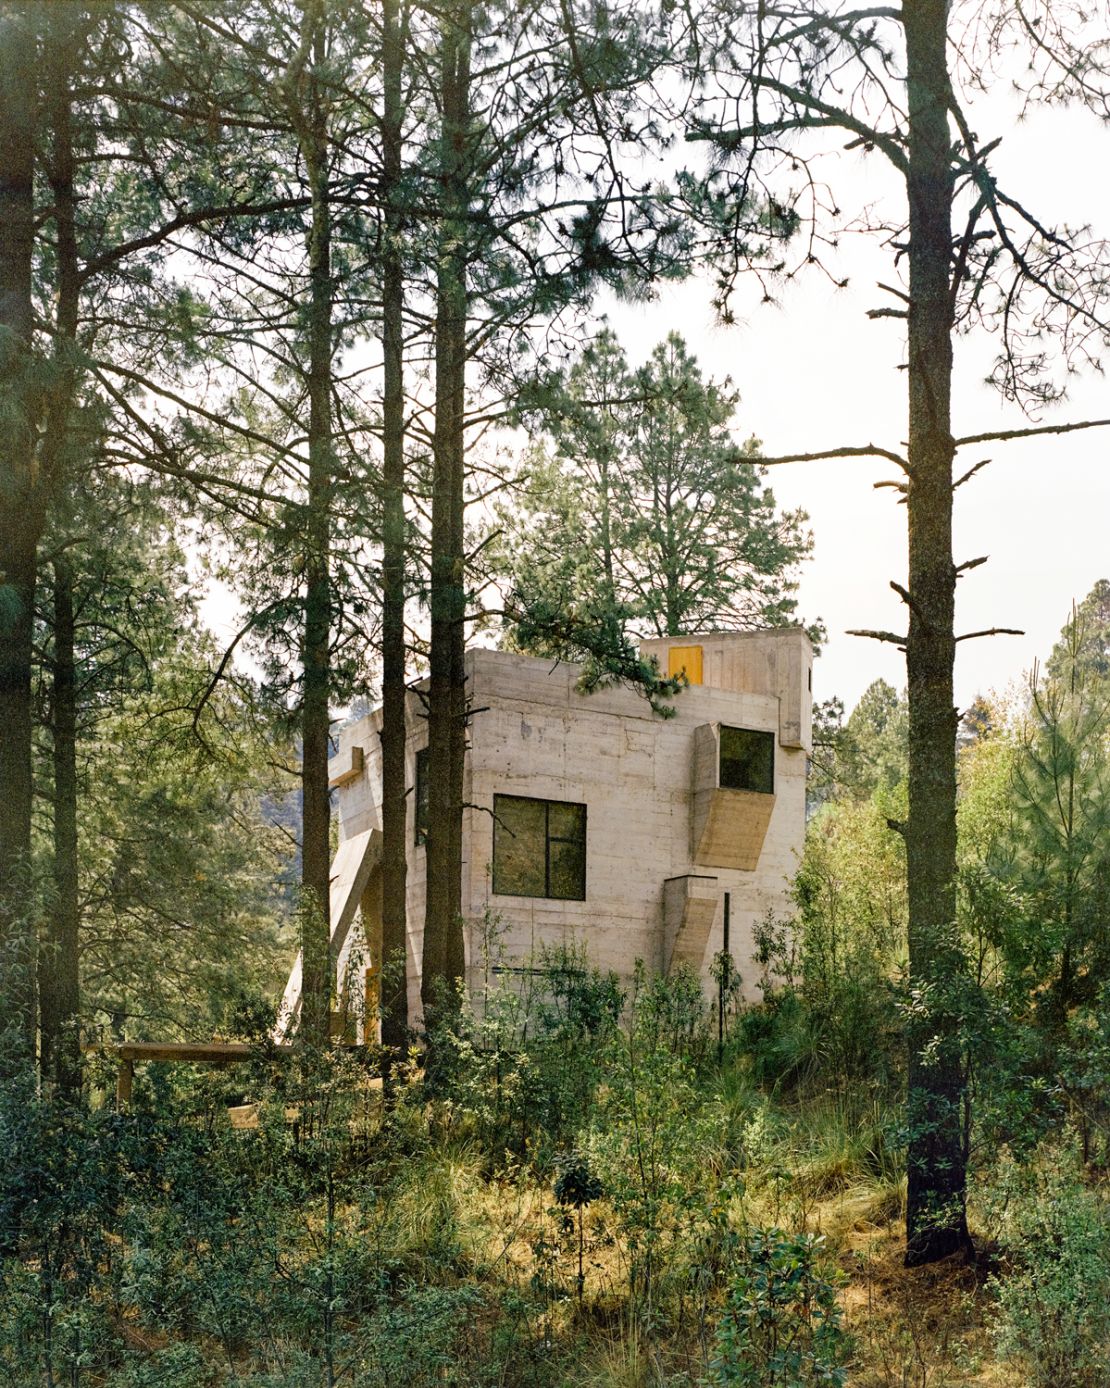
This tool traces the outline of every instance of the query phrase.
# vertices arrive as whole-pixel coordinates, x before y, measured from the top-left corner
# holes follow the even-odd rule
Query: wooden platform
[[[95,1045],[87,1048],[90,1052],[99,1052],[117,1057],[118,1063],[116,1095],[117,1106],[122,1107],[131,1101],[135,1062],[140,1061],[179,1063],[195,1063],[219,1066],[240,1062],[262,1053],[258,1047],[242,1042],[175,1043],[163,1042],[122,1042],[124,1043]],[[272,1048],[280,1052],[290,1052],[293,1048],[290,1043],[283,1043]]]

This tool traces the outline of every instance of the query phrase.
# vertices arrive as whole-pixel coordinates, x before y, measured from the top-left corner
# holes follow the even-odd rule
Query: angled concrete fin
[[[700,970],[718,905],[718,879],[714,876],[688,874],[667,879],[664,884],[664,943],[663,960],[665,972],[669,972],[681,963],[688,963],[696,970]]]
[[[370,829],[340,843],[330,868],[330,933],[332,958],[337,958],[341,952],[374,868],[380,864],[383,837],[378,829]],[[275,1041],[285,1040],[294,1029],[300,1012],[302,997],[302,958],[299,951],[286,985],[273,1034]]]
[[[775,804],[776,795],[744,790],[723,789],[719,787],[720,724],[704,724],[695,729],[691,819],[691,860],[698,865],[754,871],[757,867]]]

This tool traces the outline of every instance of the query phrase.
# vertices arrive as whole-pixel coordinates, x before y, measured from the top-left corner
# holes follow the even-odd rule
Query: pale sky
[[[604,304],[608,318],[635,364],[672,328],[684,334],[708,376],[731,376],[742,397],[737,423],[739,436],[758,435],[768,456],[871,443],[899,450],[905,437],[904,326],[897,320],[867,320],[866,310],[892,302],[875,281],[893,282],[892,258],[872,239],[857,235],[839,254],[837,269],[852,282],[841,292],[817,269],[786,288],[778,306],[761,305],[755,287],[737,303],[739,326],[721,327],[715,321],[704,282],[669,287],[654,304]],[[955,552],[957,562],[986,554],[991,561],[960,579],[957,597],[957,633],[998,626],[1022,628],[1026,634],[962,642],[957,649],[956,696],[962,709],[980,692],[1004,687],[1048,653],[1071,608],[1102,577],[1110,577],[1110,428],[1069,436],[989,445],[957,455],[960,471],[987,456],[994,461],[956,493]],[[869,683],[880,676],[903,688],[905,658],[892,646],[843,634],[851,628],[905,631],[903,608],[888,581],[906,582],[905,508],[895,504],[895,492],[871,484],[898,471],[880,460],[841,460],[777,467],[769,478],[780,504],[808,510],[816,544],[799,589],[803,617],[822,617],[830,635],[815,670],[814,697],[840,696],[850,709]],[[1096,234],[1110,237],[1110,182],[1101,175],[1110,157],[1110,132],[1086,112],[1048,111],[1018,125],[1007,101],[992,100],[976,126],[984,142],[998,129],[1008,132],[993,161],[1003,180],[1044,222],[1092,223]],[[1074,419],[1110,417],[1110,382],[1097,376],[1076,381],[1070,401],[1030,421],[983,383],[993,360],[992,341],[980,335],[957,342],[954,420],[956,436]],[[839,153],[825,170],[845,210],[883,197],[881,156]]]

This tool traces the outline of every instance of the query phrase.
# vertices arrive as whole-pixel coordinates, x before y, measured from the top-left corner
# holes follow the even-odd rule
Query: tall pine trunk
[[[303,809],[301,898],[302,998],[301,1033],[311,1043],[327,1045],[332,985],[330,951],[330,800],[328,780],[330,717],[330,560],[332,469],[332,335],[331,221],[329,196],[327,109],[315,73],[307,81],[307,117],[300,125],[302,151],[310,186],[311,206],[308,240],[309,276],[309,423],[303,643],[302,738],[302,795]],[[306,46],[312,63],[324,62],[324,12],[317,0],[305,8]]]
[[[34,241],[33,175],[37,93],[35,36],[28,6],[5,5],[0,13],[0,372],[0,680],[0,1029],[5,1031],[2,1067],[5,1072],[33,1056],[35,1032],[34,934],[32,922],[31,844],[32,804],[32,681],[33,619],[38,545],[43,523],[43,499],[35,478],[32,379],[32,264]]]
[[[383,799],[381,1038],[384,1046],[397,1049],[404,1047],[408,1025],[407,960],[406,646],[405,627],[405,436],[403,362],[404,338],[403,310],[402,217],[398,208],[402,161],[402,82],[404,49],[399,0],[383,0],[383,106],[382,137],[385,210],[382,264],[384,386],[383,391],[382,727],[381,736]]]
[[[41,1072],[65,1091],[74,1092],[80,1087],[79,1006],[79,949],[77,717],[73,572],[67,555],[60,551],[53,563],[53,769],[54,773],[53,890],[46,937],[39,961]],[[51,146],[48,172],[52,195],[56,251],[56,296],[55,377],[48,402],[43,443],[43,470],[63,517],[69,480],[67,464],[75,386],[75,352],[79,310],[79,268],[76,233],[71,97],[70,89],[79,14],[61,7],[51,14],[46,62]]]
[[[951,396],[954,314],[950,283],[953,186],[948,115],[950,90],[946,45],[947,0],[918,0],[904,8],[909,116],[909,439],[908,458],[909,618],[907,648],[910,804],[906,832],[908,884],[910,986],[931,1000],[909,1033],[907,1264],[934,1261],[968,1245],[965,1192],[966,1165],[961,1120],[964,1080],[956,1000],[963,966],[956,928],[956,813],[955,742],[957,719],[953,693],[955,569],[952,553],[952,463]]]
[[[466,587],[463,524],[465,459],[465,390],[467,291],[467,133],[470,69],[470,0],[461,0],[444,15],[441,34],[442,92],[441,173],[442,228],[439,241],[436,291],[435,412],[433,455],[429,724],[427,882],[422,988],[426,1030],[435,1020],[439,1007],[451,1005],[453,985],[464,973],[461,901],[463,782],[466,731],[465,646]]]
[[[79,1005],[78,793],[76,748],[77,722],[73,572],[67,557],[58,555],[53,564],[53,660],[52,719],[54,790],[53,843],[53,895],[47,918],[49,926],[39,962],[41,1063],[42,1075],[70,1094],[80,1090],[80,1051],[77,1025]]]

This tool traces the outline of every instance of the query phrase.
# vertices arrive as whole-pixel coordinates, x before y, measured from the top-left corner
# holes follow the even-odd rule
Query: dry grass
[[[990,1330],[993,1302],[985,1286],[985,1270],[954,1257],[924,1268],[904,1268],[904,1226],[899,1219],[880,1229],[860,1224],[844,1237],[838,1260],[846,1279],[841,1298],[846,1324],[857,1342],[857,1360],[848,1382],[855,1388],[1013,1388],[1025,1388],[1023,1377],[994,1358]]]
[[[545,1278],[552,1290],[526,1349],[566,1388],[660,1388],[701,1381],[715,1314],[687,1315],[649,1335],[628,1310],[628,1260],[606,1199],[586,1211],[587,1267],[583,1305],[572,1294],[576,1264],[574,1240],[560,1233],[551,1188],[518,1169],[491,1175],[487,1158],[456,1134],[456,1140],[427,1148],[404,1163],[387,1199],[381,1204],[371,1236],[415,1282],[466,1280],[499,1295],[511,1290],[532,1299]],[[775,1224],[822,1233],[845,1281],[839,1298],[856,1350],[848,1381],[852,1388],[1025,1388],[1020,1371],[995,1361],[990,1332],[992,1302],[982,1270],[954,1260],[914,1271],[903,1268],[905,1185],[884,1154],[876,1114],[846,1112],[836,1103],[775,1113],[757,1151],[748,1152],[743,1207],[731,1209],[734,1224]]]
[[[796,1202],[784,1209],[782,1194],[760,1190],[756,1171],[745,1215],[762,1223],[774,1206],[796,1226],[822,1233],[845,1280],[840,1299],[856,1351],[848,1381],[852,1388],[1024,1388],[1020,1372],[995,1361],[989,1328],[993,1302],[985,1286],[985,1270],[954,1259],[924,1269],[904,1269],[904,1183],[874,1178],[847,1161],[836,1170],[835,1191],[815,1200],[802,1180]],[[706,1347],[693,1323],[648,1337],[627,1310],[627,1255],[611,1234],[612,1213],[603,1199],[588,1210],[586,1224],[588,1253],[585,1304],[579,1307],[570,1293],[575,1262],[569,1243],[553,1255],[549,1273],[563,1290],[551,1298],[542,1337],[561,1364],[566,1388],[651,1388],[700,1381]],[[406,1234],[411,1266],[430,1255],[447,1220],[467,1276],[486,1285],[534,1292],[541,1243],[559,1245],[550,1189],[515,1174],[490,1179],[476,1156],[430,1154],[397,1194],[396,1214]]]

